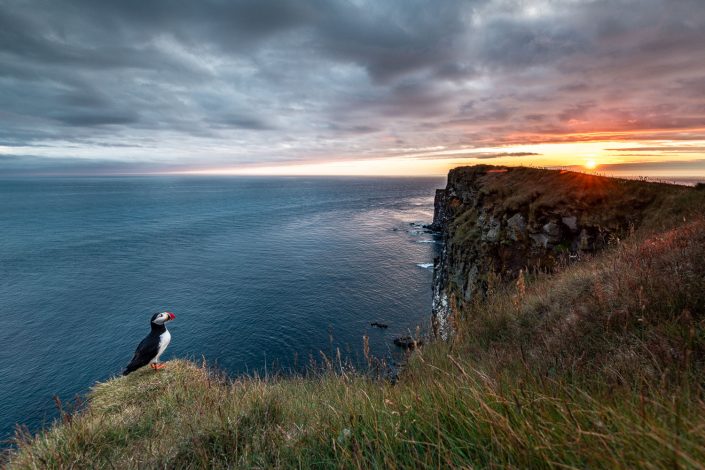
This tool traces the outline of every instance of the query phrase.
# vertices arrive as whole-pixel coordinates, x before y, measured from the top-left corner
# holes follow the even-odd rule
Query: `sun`
[[[597,166],[597,162],[594,160],[587,160],[584,165],[586,169],[591,170],[595,169]]]

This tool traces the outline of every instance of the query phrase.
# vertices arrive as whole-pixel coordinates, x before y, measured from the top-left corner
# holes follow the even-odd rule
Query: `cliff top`
[[[454,168],[449,174],[447,189],[462,197],[463,194],[483,198],[485,206],[492,206],[494,212],[513,213],[521,212],[529,217],[548,219],[553,214],[574,214],[580,218],[581,214],[593,225],[610,225],[633,222],[636,226],[642,223],[650,229],[663,229],[686,217],[700,212],[705,205],[705,191],[687,186],[641,180],[615,178],[571,171],[483,165]]]

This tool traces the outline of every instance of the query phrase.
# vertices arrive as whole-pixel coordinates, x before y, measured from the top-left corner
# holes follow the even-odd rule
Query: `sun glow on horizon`
[[[415,148],[406,150],[397,148],[392,151],[380,150],[378,158],[357,159],[353,156],[326,160],[315,160],[245,166],[228,166],[197,168],[170,173],[174,174],[289,176],[445,176],[450,169],[460,166],[483,164],[575,169],[602,172],[616,176],[657,176],[661,175],[678,176],[705,176],[705,164],[698,166],[698,162],[704,162],[703,155],[683,145],[669,141],[654,142],[618,141],[598,141],[594,142],[570,142],[516,145],[496,147],[479,147],[463,146],[455,148],[439,147]],[[669,161],[691,162],[692,170],[677,166],[670,170],[661,165]],[[705,148],[705,142],[691,142],[692,149]]]

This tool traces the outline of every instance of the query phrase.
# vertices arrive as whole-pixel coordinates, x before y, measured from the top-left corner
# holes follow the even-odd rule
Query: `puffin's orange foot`
[[[149,366],[154,370],[160,370],[166,368],[166,365],[161,363],[153,363]]]

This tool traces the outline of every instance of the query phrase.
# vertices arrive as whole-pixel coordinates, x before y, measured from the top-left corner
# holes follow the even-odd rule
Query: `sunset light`
[[[214,165],[206,167],[176,169],[166,172],[170,174],[223,175],[283,175],[300,176],[307,175],[328,176],[332,175],[367,176],[442,176],[454,167],[467,165],[488,164],[550,168],[570,168],[581,171],[598,169],[603,174],[616,176],[675,177],[705,175],[705,165],[698,148],[705,148],[705,141],[697,141],[686,144],[663,140],[657,142],[627,141],[589,141],[529,144],[523,145],[474,147],[470,146],[442,146],[384,151],[380,150],[374,157],[363,158],[341,155],[333,159],[309,159],[296,162],[283,162],[276,165],[255,164],[243,165]]]
[[[0,465],[15,468],[313,468],[695,468],[705,462],[705,102],[705,0],[61,0],[0,0],[0,344]]]
[[[167,1],[137,22],[130,6],[105,7],[97,1],[75,11],[57,6],[35,8],[33,0],[0,9],[0,18],[12,18],[0,26],[18,46],[1,49],[0,175],[330,175],[441,176],[454,166],[484,164],[596,170],[608,175],[705,177],[705,95],[702,91],[705,59],[703,9],[657,0],[643,4],[635,17],[631,2],[583,2],[564,0],[452,2],[445,7],[427,1],[413,7],[395,0],[344,2],[332,0],[314,11],[304,2],[283,1],[287,7],[273,8],[264,1],[251,11],[238,2],[205,2],[196,15],[189,7]],[[67,23],[77,34],[66,35]]]

